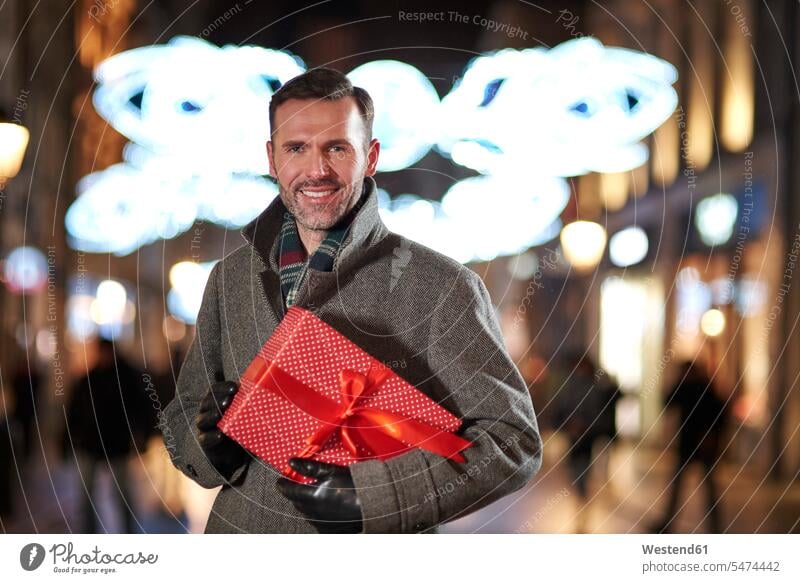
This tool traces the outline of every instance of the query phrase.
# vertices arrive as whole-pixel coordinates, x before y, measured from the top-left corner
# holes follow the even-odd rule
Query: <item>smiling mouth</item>
[[[302,189],[298,192],[305,197],[315,202],[325,202],[333,198],[340,190],[340,188],[328,188],[324,189],[316,188],[312,188],[308,189]]]

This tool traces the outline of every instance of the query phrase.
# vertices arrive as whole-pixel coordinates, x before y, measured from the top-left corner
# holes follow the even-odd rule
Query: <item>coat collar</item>
[[[343,240],[333,268],[334,272],[353,265],[369,245],[373,244],[381,239],[389,232],[380,217],[376,183],[372,177],[366,176],[364,180],[364,189],[361,194],[367,198],[354,217]],[[270,205],[255,219],[240,231],[245,240],[253,247],[269,270],[279,274],[278,255],[278,247],[284,214],[287,210],[280,197],[276,196]]]

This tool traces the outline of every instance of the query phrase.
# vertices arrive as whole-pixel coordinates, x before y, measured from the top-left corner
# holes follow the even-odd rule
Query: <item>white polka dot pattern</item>
[[[254,384],[253,373],[265,363],[272,363],[291,376],[336,403],[341,403],[339,379],[340,370],[350,369],[366,375],[371,366],[386,366],[309,311],[294,305],[287,312],[284,318],[243,375],[238,393],[218,426],[226,434],[280,471],[287,466],[288,460],[303,448],[306,439],[325,423],[304,412],[279,394],[283,387],[276,392]],[[453,433],[460,427],[460,420],[392,371],[390,375],[379,388],[361,401],[361,405],[387,411],[423,422],[443,431]],[[370,458],[370,452],[359,447],[361,454],[357,459],[342,443],[336,431],[313,458],[318,460],[343,465],[347,465]],[[411,448],[397,451],[397,456]]]

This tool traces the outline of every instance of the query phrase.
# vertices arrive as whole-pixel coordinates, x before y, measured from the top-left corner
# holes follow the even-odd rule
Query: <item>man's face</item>
[[[366,145],[365,129],[355,98],[349,97],[332,101],[311,99],[306,100],[290,99],[279,106],[275,112],[275,126],[271,140],[267,145],[271,175],[277,179],[282,201],[303,229],[327,231],[355,205],[362,191],[364,177],[375,175],[379,152],[379,142],[374,139]]]

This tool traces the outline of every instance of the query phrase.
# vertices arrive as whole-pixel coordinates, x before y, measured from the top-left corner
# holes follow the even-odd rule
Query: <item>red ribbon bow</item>
[[[392,374],[389,368],[382,365],[373,365],[366,375],[346,368],[340,372],[340,383],[341,403],[337,403],[315,391],[276,366],[271,362],[257,384],[279,394],[308,414],[322,421],[322,426],[305,440],[306,444],[294,457],[309,458],[318,453],[333,434],[338,434],[345,447],[357,459],[386,459],[417,447],[459,462],[465,461],[460,451],[471,446],[471,442],[453,434],[420,421],[367,405],[368,398]],[[288,466],[282,471],[285,475],[295,478],[300,476]]]

